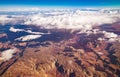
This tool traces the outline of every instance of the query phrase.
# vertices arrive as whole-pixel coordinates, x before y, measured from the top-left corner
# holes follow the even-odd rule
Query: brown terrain
[[[98,41],[97,39],[101,36],[103,35],[99,34],[93,34],[89,35],[81,34],[71,34],[71,37],[66,39],[60,40],[56,42],[57,41],[53,41],[35,42],[36,41],[30,42],[12,42],[14,43],[8,42],[1,42],[0,45],[0,51],[11,48],[16,47],[17,49],[17,51],[11,59],[7,61],[3,62],[0,63],[0,77],[120,77],[120,44],[119,42],[115,42],[109,43],[105,41]],[[4,36],[0,34],[0,38],[2,37],[6,37],[5,33]]]

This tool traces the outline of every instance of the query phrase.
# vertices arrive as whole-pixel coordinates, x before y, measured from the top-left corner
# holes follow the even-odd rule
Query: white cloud
[[[100,31],[97,32],[100,33],[104,34],[104,37],[99,37],[98,40],[105,40],[109,42],[113,42],[117,41],[120,42],[120,36],[112,32]]]
[[[50,32],[46,33],[38,32],[32,32],[34,31],[27,29],[29,30],[21,29],[12,27],[11,26],[9,30],[12,32],[26,32],[31,34],[35,34],[38,35],[38,34],[42,35],[46,34],[50,34]]]
[[[10,30],[12,32],[20,32],[25,30],[23,29],[15,29],[14,27],[10,27],[9,31]]]
[[[20,16],[8,15],[0,15],[0,23],[1,25],[12,24],[12,25],[19,24],[23,23],[23,20],[25,16],[19,15]],[[10,16],[12,17],[9,17]]]
[[[116,34],[111,32],[101,31],[92,28],[95,26],[99,26],[103,24],[111,24],[120,20],[120,15],[119,10],[116,10],[114,11],[111,13],[111,9],[107,9],[108,12],[109,10],[109,13],[105,13],[106,9],[95,11],[89,11],[90,9],[86,11],[80,10],[64,10],[66,9],[58,10],[41,10],[38,8],[32,8],[33,12],[35,11],[35,10],[39,12],[37,12],[32,14],[28,13],[28,15],[13,15],[10,17],[7,16],[9,15],[1,15],[0,18],[0,23],[4,25],[7,23],[18,24],[22,24],[30,26],[31,25],[37,26],[41,28],[50,29],[56,28],[59,29],[65,29],[80,30],[79,34],[80,33],[84,33],[91,34],[91,33],[95,34],[100,33],[104,34],[103,41],[105,38],[105,40],[108,39],[110,41],[117,40],[119,39],[119,35]],[[16,29],[12,27],[11,26],[10,31],[17,32],[22,31],[27,32],[31,34],[33,34],[31,35],[23,36],[19,38],[15,39],[17,40],[26,41],[34,39],[41,37],[42,34],[45,34],[41,32],[34,32],[30,30],[18,29]],[[102,40],[103,39],[100,39],[98,40]],[[22,10],[25,11],[25,10],[26,9]],[[36,34],[36,35],[32,35],[34,34]],[[26,10],[28,10],[27,8]],[[119,12],[117,13],[115,12]],[[33,36],[35,37],[32,37]]]
[[[39,38],[43,35],[25,35],[27,36],[23,36],[19,38],[14,39],[16,40],[21,41],[28,41]]]
[[[8,8],[0,8],[0,11],[9,12],[22,11],[39,11],[41,9],[37,7],[29,8],[15,8],[17,7],[11,8],[12,7]]]
[[[23,15],[9,15],[11,16],[9,19],[8,15],[1,15],[0,18],[0,23],[4,25],[8,23],[17,24],[21,24],[32,25],[39,26],[43,28],[47,28],[49,29],[56,28],[61,29],[59,28],[74,29],[91,29],[93,25],[99,25],[109,23],[117,22],[119,20],[120,16],[119,12],[118,14],[105,13],[100,11],[90,11],[74,10],[75,9],[71,10],[65,10],[67,9],[61,10],[42,10],[38,8],[30,8],[28,9],[23,9],[23,10],[24,11],[29,10],[29,12],[25,12],[29,14],[25,15],[27,14]],[[35,13],[31,14],[30,12],[36,12],[34,11],[39,10],[34,14]],[[21,9],[20,11],[21,11],[22,11]],[[21,14],[22,12],[20,12]]]
[[[5,61],[6,61],[12,58],[14,53],[16,53],[16,50],[18,49],[14,48],[13,49],[9,49],[2,52],[1,53],[0,60]]]
[[[117,38],[118,36],[118,35],[112,32],[108,32],[104,31],[102,32],[106,38]]]
[[[76,12],[70,11],[60,14],[59,13],[58,11],[56,15],[56,12],[55,14],[51,12],[48,12],[55,15],[50,15],[46,16],[43,14],[39,14],[29,15],[26,19],[24,23],[24,24],[29,25],[34,25],[39,26],[43,28],[47,28],[49,29],[54,28],[58,28],[58,29],[62,28],[69,29],[84,29],[88,30],[92,29],[93,25],[109,24],[110,24],[114,22],[118,21],[118,19],[120,15],[110,15],[105,13],[101,13],[97,11],[98,12],[89,11],[85,11],[77,10]]]

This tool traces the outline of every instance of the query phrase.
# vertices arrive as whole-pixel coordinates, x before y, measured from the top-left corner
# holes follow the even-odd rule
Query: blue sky
[[[57,6],[74,7],[120,7],[120,0],[0,0],[0,7],[4,6],[8,7],[6,6],[54,6],[52,7]]]

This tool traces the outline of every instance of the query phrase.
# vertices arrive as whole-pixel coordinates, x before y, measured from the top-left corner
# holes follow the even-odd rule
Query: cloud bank
[[[19,15],[0,15],[0,24],[4,26],[4,25],[9,24],[15,25],[16,24],[22,24],[24,20],[23,20],[25,16]]]
[[[91,27],[91,26],[88,27],[88,25],[92,25],[93,27],[93,25],[110,24],[114,22],[117,22],[120,18],[119,10],[118,13],[114,13],[116,14],[109,12],[111,13],[107,13],[103,11],[105,10],[91,11],[85,10],[85,11],[80,9],[76,10],[72,9],[74,10],[67,9],[57,10],[43,10],[37,9],[37,13],[34,9],[34,11],[22,12],[25,10],[18,12],[20,13],[16,12],[14,12],[18,14],[14,15],[9,15],[9,12],[7,12],[7,15],[0,15],[0,24],[4,25],[10,23],[14,25],[15,24],[16,24],[33,25],[38,26],[42,28],[46,28],[50,29],[54,28],[58,28],[75,29],[81,29],[85,28],[87,29]],[[27,13],[24,15],[22,15],[22,13]]]
[[[75,9],[69,10],[71,9],[54,10],[46,10],[35,9],[37,10],[25,12],[26,13],[28,14],[23,15],[21,13],[25,13],[21,11],[20,12],[20,16],[19,14],[15,15],[8,15],[10,14],[5,15],[1,15],[0,18],[0,24],[4,25],[10,23],[14,25],[15,24],[20,24],[30,26],[30,25],[35,26],[42,28],[49,29],[66,29],[79,30],[81,31],[77,34],[83,33],[92,34],[90,33],[97,34],[95,33],[100,33],[104,34],[104,38],[99,39],[99,40],[103,39],[101,40],[107,39],[111,42],[115,40],[119,40],[120,36],[116,34],[111,32],[101,31],[98,29],[93,29],[94,26],[99,26],[103,24],[111,24],[120,20],[120,12],[119,14],[120,9],[99,9],[96,11],[94,11],[90,9],[83,10],[81,9]],[[15,32],[20,32],[22,31],[30,33],[31,35],[22,36],[22,37],[15,39],[17,40],[26,41],[34,39],[41,37],[42,33],[43,34],[45,33],[38,32],[34,32],[30,30],[18,29],[16,29],[12,27],[11,26],[10,31]]]
[[[109,24],[113,23],[114,22],[118,21],[119,18],[117,14],[116,16],[114,15],[109,15],[105,13],[96,12],[90,11],[83,11],[77,10],[74,12],[69,12],[61,14],[57,13],[59,14],[51,14],[53,15],[49,14],[45,15],[43,14],[39,14],[31,15],[27,16],[26,20],[25,20],[24,24],[29,25],[34,25],[38,26],[42,28],[46,28],[50,29],[55,28],[62,29],[60,28],[71,29],[84,29],[82,28],[88,29],[92,29],[90,28],[94,25]]]

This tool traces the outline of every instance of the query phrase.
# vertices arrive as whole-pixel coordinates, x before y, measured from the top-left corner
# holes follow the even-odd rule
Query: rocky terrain
[[[56,9],[39,9],[35,11],[31,10],[25,11],[24,7],[23,9],[14,11],[16,10],[6,10],[0,11],[0,77],[120,77],[120,9],[85,9],[60,9],[62,10]]]
[[[1,53],[0,54],[2,54],[2,50],[3,51],[15,48],[15,51],[16,52],[12,53],[12,58],[11,58],[8,60],[3,61],[1,58],[0,62],[0,76],[3,77],[119,77],[120,75],[120,43],[116,41],[117,42],[107,42],[104,40],[96,40],[100,37],[104,35],[100,34],[92,34],[88,35],[84,34],[76,34],[76,32],[74,32],[70,34],[68,32],[72,30],[65,31],[61,30],[54,31],[56,30],[51,30],[55,33],[51,38],[45,37],[50,40],[47,41],[47,40],[39,42],[39,41],[18,42],[13,42],[9,41],[5,42],[0,42],[0,49]],[[7,35],[8,34],[0,34],[0,38],[8,38]],[[54,42],[54,37],[57,40],[55,41]]]

